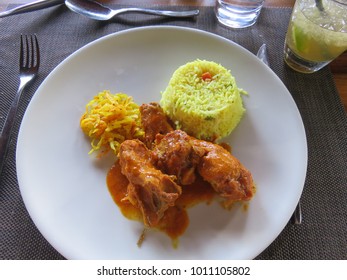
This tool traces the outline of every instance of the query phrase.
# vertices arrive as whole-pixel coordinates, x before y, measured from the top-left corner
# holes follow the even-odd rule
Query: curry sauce
[[[182,187],[182,195],[177,200],[174,206],[167,209],[160,221],[155,227],[157,229],[163,232],[169,236],[175,244],[180,236],[183,235],[189,224],[189,219],[187,209],[202,202],[210,204],[216,194],[211,185],[202,179],[203,178],[198,177],[193,184]],[[107,185],[113,199],[119,208],[122,214],[127,218],[131,220],[136,220],[142,222],[143,220],[141,211],[127,200],[127,187],[129,183],[128,179],[121,173],[121,167],[118,161],[116,161],[107,174]]]

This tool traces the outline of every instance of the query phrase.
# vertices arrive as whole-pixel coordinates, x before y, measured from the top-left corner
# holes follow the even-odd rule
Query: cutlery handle
[[[159,10],[142,8],[126,8],[124,9],[119,9],[117,12],[117,14],[130,12],[138,13],[142,13],[146,14],[163,16],[174,17],[191,17],[196,16],[199,14],[199,10],[178,11]],[[124,12],[121,12],[121,10],[124,10]]]
[[[11,105],[10,110],[5,121],[4,126],[1,132],[0,137],[0,174],[1,176],[3,166],[4,164],[10,137],[13,125],[14,124],[17,110],[19,101],[23,88],[24,87],[20,87],[17,92],[13,101]]]
[[[5,17],[12,15],[28,12],[32,11],[46,8],[60,4],[62,4],[66,1],[62,0],[38,0],[40,1],[36,1],[26,4],[22,5],[6,11],[0,13],[0,18]]]
[[[300,199],[292,215],[291,220],[292,224],[301,224],[302,222],[302,212],[301,208]]]
[[[268,66],[269,66],[268,56],[267,53],[266,44],[263,44],[259,49],[257,55],[257,56],[262,62]]]

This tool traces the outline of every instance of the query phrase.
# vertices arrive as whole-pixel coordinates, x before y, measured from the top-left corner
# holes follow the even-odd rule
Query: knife
[[[297,205],[291,218],[292,225],[293,224],[301,224],[302,222],[302,214],[300,200]],[[257,57],[266,65],[269,66],[268,56],[267,53],[266,44],[263,44],[259,49],[257,53]]]
[[[6,11],[0,13],[0,18],[6,17],[12,15],[28,12],[36,10],[38,10],[50,7],[57,5],[62,4],[66,1],[62,0],[39,0],[41,1],[36,1],[26,4],[22,5]]]

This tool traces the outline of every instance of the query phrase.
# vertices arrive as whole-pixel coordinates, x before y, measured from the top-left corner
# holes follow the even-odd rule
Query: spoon
[[[32,2],[21,5],[11,9],[0,12],[0,18],[23,13],[34,11],[50,7],[64,3],[64,0],[38,0],[33,2]]]
[[[95,1],[91,0],[66,0],[65,3],[68,8],[73,11],[77,13],[96,20],[105,21],[109,20],[116,16],[120,14],[132,12],[135,13],[141,13],[155,15],[173,17],[190,17],[195,16],[199,14],[199,10],[181,11],[173,11],[157,10],[142,8],[130,8],[112,9],[105,6]]]

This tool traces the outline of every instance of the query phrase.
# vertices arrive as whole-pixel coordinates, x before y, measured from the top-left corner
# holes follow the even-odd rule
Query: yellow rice
[[[191,135],[201,139],[213,141],[224,137],[230,134],[240,121],[245,111],[242,100],[241,95],[244,91],[237,87],[235,79],[228,70],[219,64],[211,61],[201,60],[197,60],[188,63],[178,68],[174,73],[166,89],[162,93],[162,97],[160,103],[164,111],[175,123],[178,129],[182,129]]]

